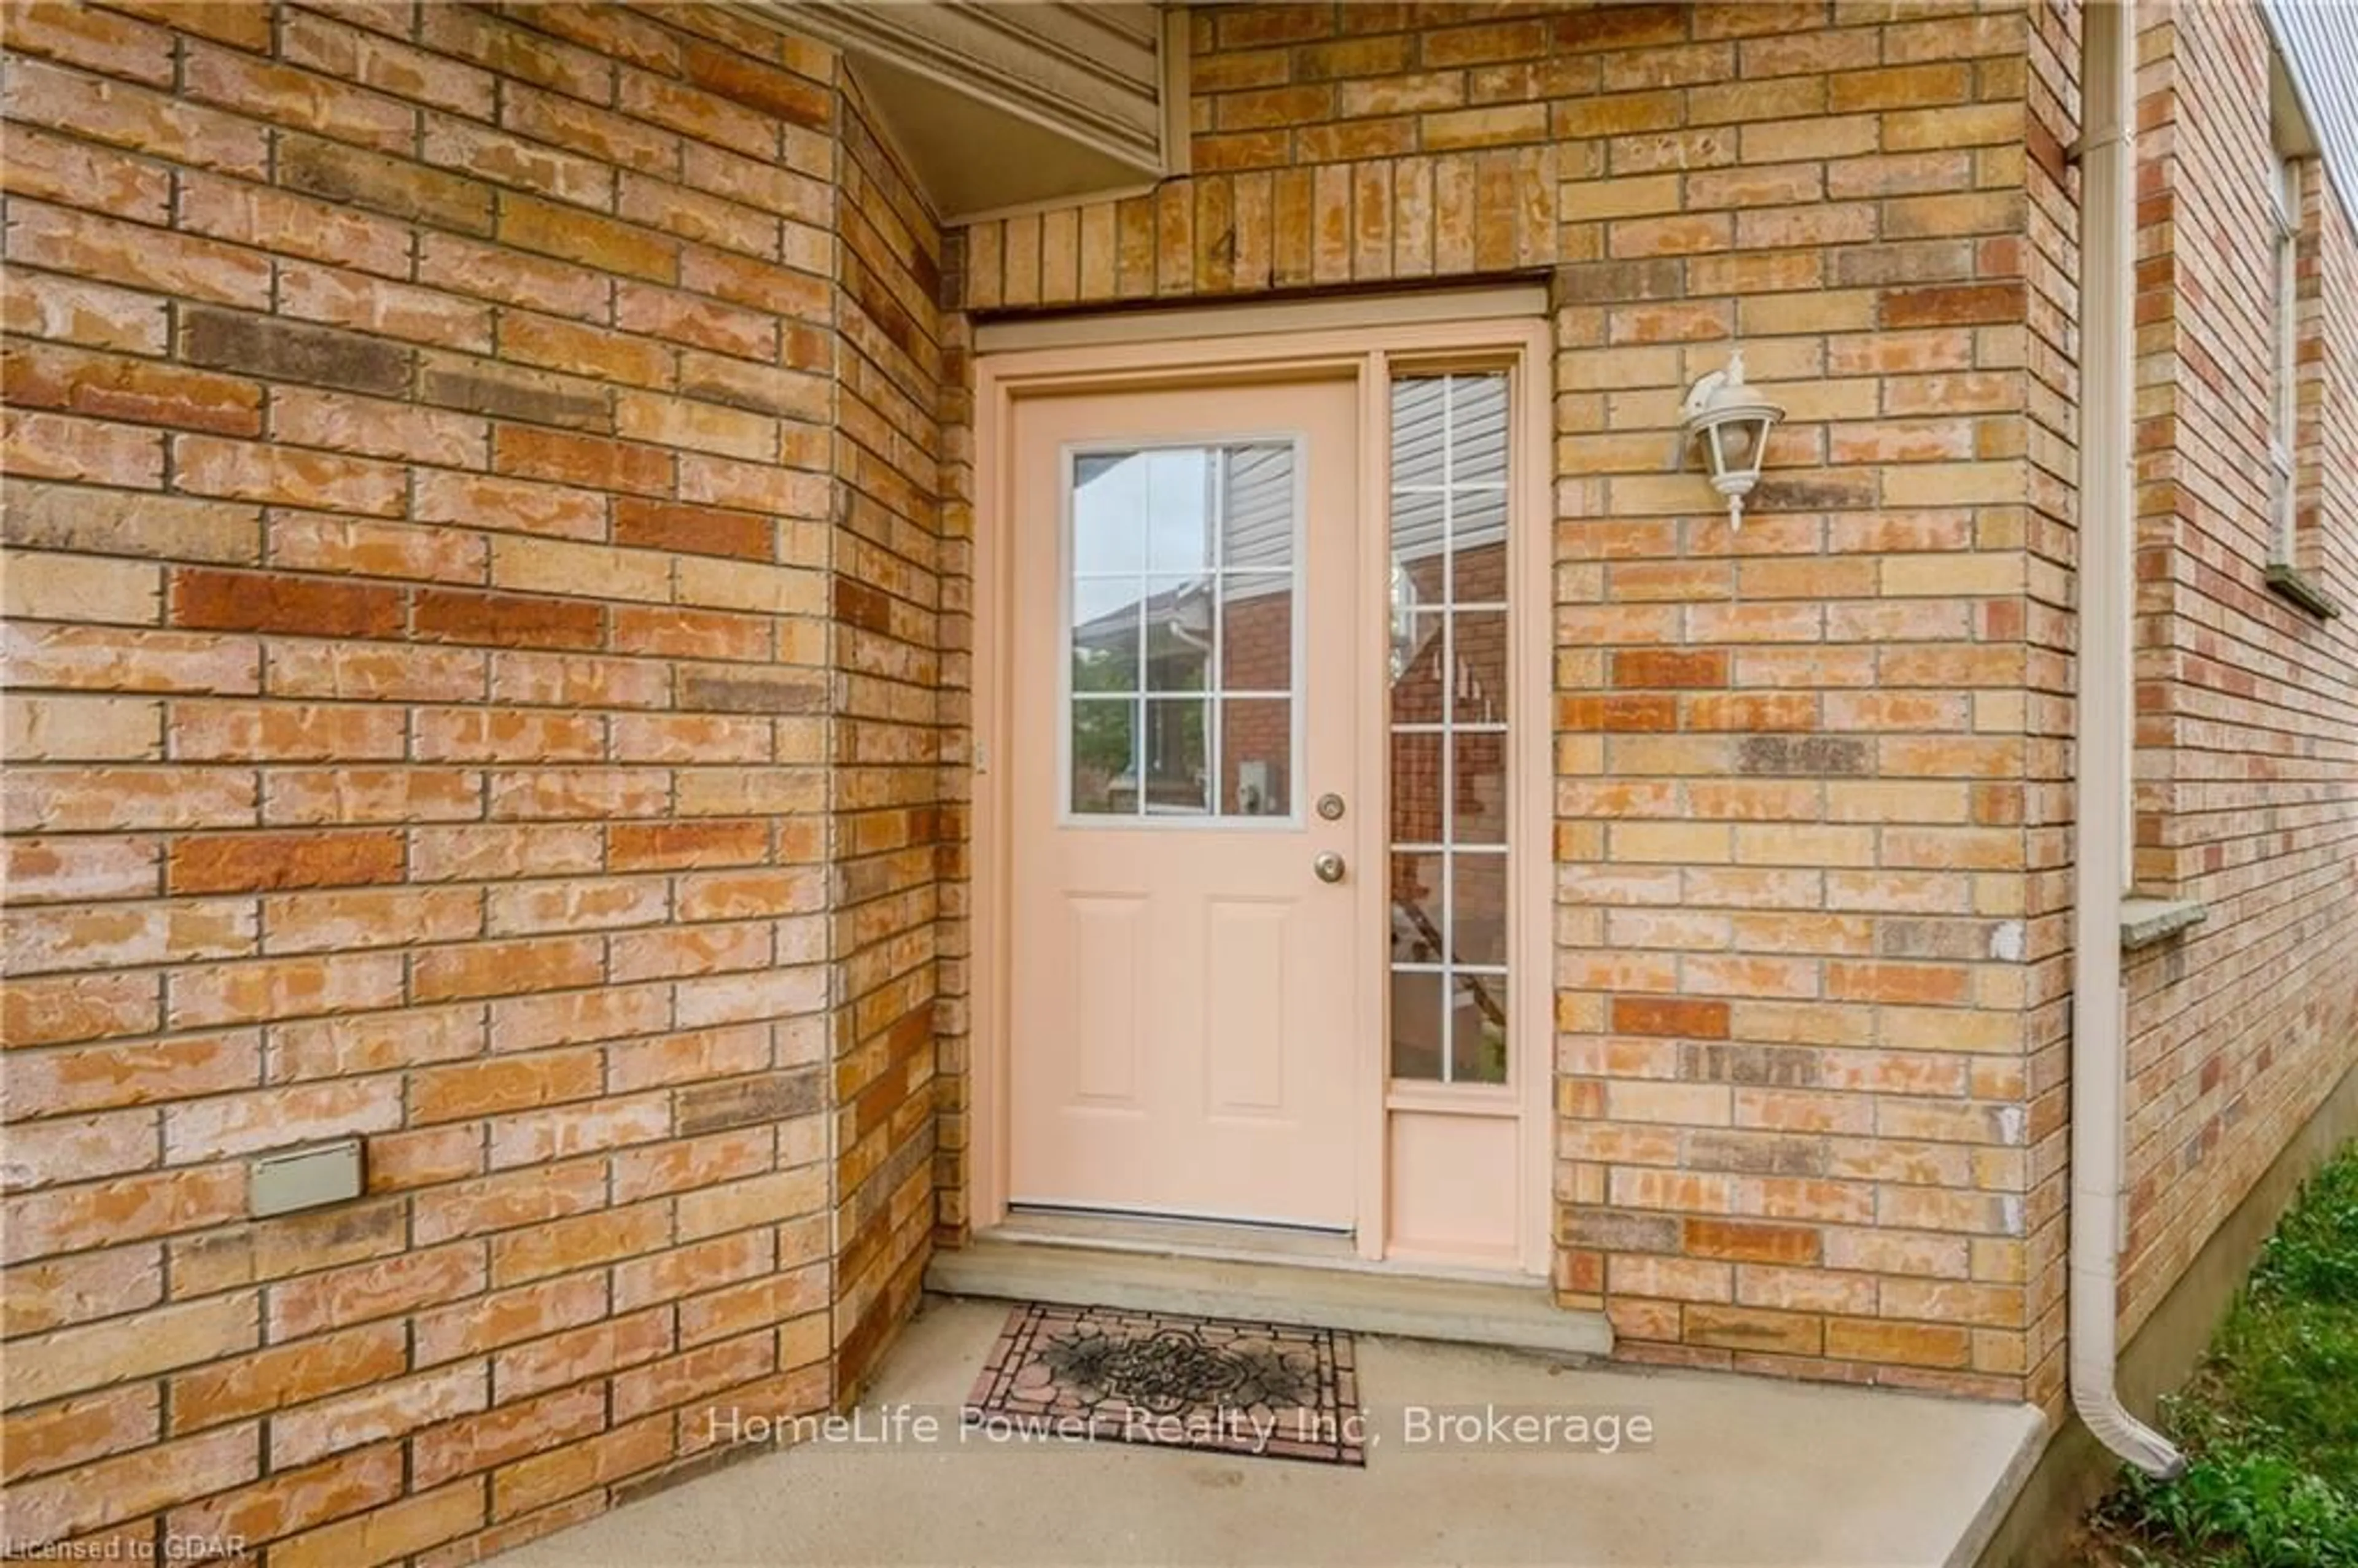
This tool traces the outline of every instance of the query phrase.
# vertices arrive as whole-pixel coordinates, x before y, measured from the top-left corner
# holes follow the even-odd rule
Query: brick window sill
[[[2201,902],[2132,895],[2124,900],[2121,908],[2121,944],[2124,951],[2133,951],[2160,943],[2208,919],[2208,908]]]
[[[2322,618],[2333,618],[2340,614],[2340,605],[2311,575],[2290,564],[2281,562],[2269,565],[2266,571],[2266,579],[2271,590]]]

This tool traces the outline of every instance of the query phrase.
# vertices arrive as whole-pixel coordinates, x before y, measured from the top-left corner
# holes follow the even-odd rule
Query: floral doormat
[[[1100,1440],[1354,1465],[1365,1464],[1352,1337],[1344,1332],[1142,1311],[1031,1303],[1013,1309],[968,1398],[964,1418],[968,1426],[1021,1439]]]

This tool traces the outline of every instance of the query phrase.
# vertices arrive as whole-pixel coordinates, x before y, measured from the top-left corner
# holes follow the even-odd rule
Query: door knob
[[[1346,862],[1343,856],[1334,851],[1324,851],[1315,856],[1313,861],[1314,872],[1321,881],[1329,883],[1340,882],[1346,872]]]

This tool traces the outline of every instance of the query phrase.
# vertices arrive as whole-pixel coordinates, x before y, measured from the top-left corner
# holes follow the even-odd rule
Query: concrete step
[[[1174,1312],[1583,1357],[1606,1356],[1612,1347],[1612,1331],[1603,1314],[1561,1310],[1541,1281],[1433,1277],[1296,1258],[1279,1260],[1177,1255],[1138,1249],[986,1234],[964,1249],[936,1250],[925,1276],[926,1288],[940,1294]]]

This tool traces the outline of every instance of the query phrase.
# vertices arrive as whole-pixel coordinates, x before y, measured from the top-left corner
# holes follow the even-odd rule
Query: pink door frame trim
[[[1011,646],[1001,614],[1011,587],[1010,432],[1012,400],[1025,395],[1206,384],[1303,371],[1352,372],[1359,378],[1362,497],[1389,497],[1389,384],[1394,370],[1509,369],[1514,481],[1509,527],[1512,669],[1513,974],[1509,983],[1511,1084],[1504,1087],[1389,1086],[1384,1032],[1368,1029],[1353,1085],[1358,1253],[1370,1262],[1387,1257],[1387,1150],[1393,1114],[1516,1116],[1519,1124],[1516,1272],[1545,1276],[1552,1261],[1554,1052],[1552,966],[1552,338],[1549,319],[1529,308],[1503,310],[1496,291],[1459,318],[1436,311],[1430,297],[1198,309],[1059,322],[1059,343],[980,351],[976,359],[973,900],[969,1219],[978,1231],[1000,1223],[1007,1212],[1011,1076],[1007,984],[1010,945],[1009,805],[1003,795]],[[1353,854],[1364,931],[1385,931],[1385,820],[1372,806],[1360,811]],[[1359,627],[1363,671],[1382,669],[1388,614],[1372,563],[1390,552],[1362,550]],[[1362,746],[1375,751],[1363,776],[1384,778],[1380,687],[1364,679]],[[1355,978],[1363,998],[1387,995],[1387,954],[1371,939],[1359,956]]]

